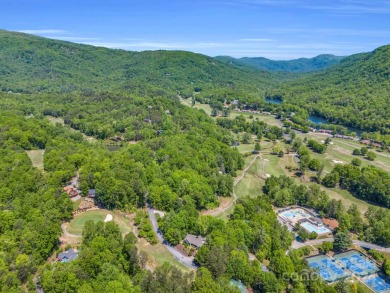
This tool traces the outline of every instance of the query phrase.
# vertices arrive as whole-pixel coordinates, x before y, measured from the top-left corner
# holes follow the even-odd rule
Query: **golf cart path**
[[[243,179],[247,172],[256,160],[258,158],[262,159],[262,158],[261,154],[259,154],[254,157],[254,158],[243,171],[241,175],[239,177],[235,178],[233,186],[233,197],[232,195],[233,200],[230,204],[224,207],[219,207],[215,209],[212,213],[208,213],[208,215],[210,215],[215,216],[220,214],[229,209],[234,205],[235,205],[237,198],[237,196],[234,190],[234,187]]]

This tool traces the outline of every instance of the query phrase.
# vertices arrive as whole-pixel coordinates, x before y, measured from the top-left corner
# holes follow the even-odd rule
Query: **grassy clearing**
[[[47,119],[54,124],[59,123],[64,126],[64,124],[65,126],[64,119],[60,117],[46,116]]]
[[[46,116],[47,119],[54,124],[56,124],[58,123],[65,127],[66,127],[72,131],[76,132],[80,132],[81,133],[80,131],[72,128],[66,125],[65,126],[64,119],[60,117]],[[82,134],[85,140],[92,143],[97,141],[97,139],[91,136],[88,136],[83,133]]]
[[[30,159],[32,163],[33,167],[34,167],[42,171],[44,170],[44,150],[42,149],[38,149],[40,150],[32,150],[26,151],[26,152]]]
[[[152,245],[143,238],[139,238],[137,244],[138,249],[147,253],[148,257],[147,263],[151,268],[155,268],[162,265],[166,262],[170,263],[170,264],[175,266],[184,272],[190,272],[191,270],[176,260],[168,250],[160,243],[156,244],[157,245]]]
[[[259,196],[262,192],[262,188],[264,185],[264,180],[260,178],[255,175],[248,173],[246,173],[242,180],[237,184],[235,188],[235,192],[238,198],[246,196],[255,197]]]
[[[101,221],[105,220],[107,214],[113,215],[113,220],[119,227],[122,234],[126,234],[131,232],[131,222],[129,218],[120,213],[115,211],[103,210],[91,210],[93,211],[88,211],[81,214],[75,216],[70,222],[67,228],[67,232],[76,235],[81,235],[84,226],[87,221],[91,220],[95,222]]]
[[[274,116],[262,114],[253,114],[244,112],[232,111],[231,110],[230,116],[227,118],[233,119],[238,116],[242,115],[242,116],[246,117],[247,120],[250,121],[258,119],[259,121],[263,121],[269,125],[272,125],[281,127],[284,124],[279,120],[277,118],[276,120]],[[203,109],[207,114],[211,116],[211,109],[210,105],[206,104],[201,104],[197,101],[193,107],[192,104],[192,100],[190,99],[180,99],[181,103],[189,107],[192,107],[198,109]],[[219,118],[217,117],[212,117],[215,118]],[[249,117],[251,116],[252,118]]]
[[[351,163],[352,159],[357,158],[362,159],[362,166],[372,165],[382,169],[390,172],[390,154],[386,152],[379,152],[374,149],[369,149],[370,151],[374,151],[378,157],[373,161],[369,161],[365,159],[361,156],[355,156],[351,154],[354,149],[360,149],[363,145],[356,141],[347,140],[332,138],[332,143],[334,144],[329,145],[327,151],[323,154],[317,154],[312,152],[311,156],[316,158],[323,162],[325,166],[324,171],[326,172],[330,172],[336,164],[332,160],[342,161],[346,163]],[[315,133],[310,133],[304,134],[297,135],[303,138],[311,139],[315,140],[320,143],[324,141],[327,136]]]
[[[294,173],[289,172],[286,168],[286,166],[298,166],[295,162],[294,158],[287,154],[280,158],[274,155],[263,155],[264,158],[270,160],[265,165],[264,169],[266,174],[277,176],[284,175],[288,176],[294,179],[298,184],[302,184],[309,187],[311,185],[316,183],[311,182],[307,179],[307,175],[305,178],[301,178],[294,175]],[[361,212],[365,213],[370,205],[370,204],[353,196],[351,193],[346,190],[341,189],[337,188],[328,188],[321,186],[320,188],[326,192],[331,199],[342,200],[344,206],[347,208],[353,204],[356,204]]]
[[[324,165],[324,174],[331,172],[336,164],[333,160],[349,163],[356,157],[352,155],[353,149],[362,147],[363,145],[356,141],[352,141],[334,138],[332,138],[333,144],[329,145],[328,149],[325,154],[318,154],[311,151],[311,157],[319,159]],[[287,154],[282,158],[269,154],[275,143],[265,140],[261,142],[263,158],[268,160],[264,166],[264,173],[277,176],[286,175],[291,177],[299,183],[308,186],[314,183],[308,181],[307,178],[299,178],[285,168],[288,166],[298,166],[293,157]],[[255,196],[261,188],[263,184],[256,175],[260,175],[261,169],[261,163],[258,161],[252,165],[249,171],[234,189],[238,197],[248,195]],[[359,210],[363,213],[367,210],[370,204],[355,197],[348,191],[336,188],[329,189],[321,186],[321,189],[325,191],[331,199],[341,200],[346,208],[354,204],[358,205]],[[390,172],[390,154],[386,152],[379,152],[373,149],[369,149],[377,154],[377,158],[372,162],[359,157],[362,161],[362,166],[373,165]],[[239,115],[243,115],[250,121],[249,115],[254,117],[251,119],[258,119],[265,122],[270,125],[274,125],[281,126],[281,122],[270,115],[263,115],[237,112],[233,111],[229,117],[232,119]],[[324,141],[327,136],[322,134],[314,133],[298,134],[301,138],[313,139],[319,142]],[[254,148],[254,143],[249,144],[241,144],[236,148],[242,153],[250,153]],[[209,105],[196,103],[195,108],[202,109],[210,115],[212,110]],[[224,218],[233,211],[233,206],[217,217]],[[245,158],[246,166],[255,157],[251,155]],[[184,105],[191,106],[191,99],[181,101]],[[283,148],[285,144],[281,142],[276,143]],[[240,171],[236,173],[240,176],[242,173]]]

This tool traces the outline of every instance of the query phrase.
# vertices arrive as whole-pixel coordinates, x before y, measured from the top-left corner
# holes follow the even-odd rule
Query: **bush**
[[[376,260],[380,262],[383,262],[385,258],[385,256],[381,252],[374,250],[370,250],[369,249],[368,254],[371,256]]]
[[[366,159],[372,161],[374,161],[376,157],[376,154],[374,152],[370,151],[369,150],[366,154]]]
[[[360,159],[356,158],[354,158],[353,160],[352,158],[351,164],[357,166],[361,166],[362,162]]]
[[[361,155],[361,153],[360,149],[354,149],[352,153],[354,155]]]

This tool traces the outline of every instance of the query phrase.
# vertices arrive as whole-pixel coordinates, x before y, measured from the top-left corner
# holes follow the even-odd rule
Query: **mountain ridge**
[[[273,73],[256,71],[251,69],[242,69],[227,65],[209,56],[183,51],[148,51],[138,52],[92,46],[45,38],[31,35],[0,30],[0,85],[3,91],[26,92],[59,92],[87,89],[100,90],[111,90],[140,87],[146,83],[167,91],[174,92],[193,89],[195,87],[221,87],[225,88],[250,86],[251,90],[256,91],[264,84],[268,86],[278,77]]]
[[[240,67],[249,67],[254,68],[259,70],[276,71],[294,72],[298,73],[303,72],[310,72],[322,70],[330,67],[340,62],[346,56],[337,56],[330,54],[321,54],[312,58],[307,58],[303,57],[301,58],[289,60],[273,60],[263,57],[248,57],[236,58],[228,56],[215,56],[216,59],[226,63]]]

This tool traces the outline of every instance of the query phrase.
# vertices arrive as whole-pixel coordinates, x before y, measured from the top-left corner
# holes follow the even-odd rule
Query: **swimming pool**
[[[302,223],[301,226],[302,227],[310,233],[312,232],[316,232],[319,235],[331,233],[331,232],[328,228],[324,227],[318,227],[308,222],[304,222],[306,223]]]
[[[290,220],[290,221],[294,221],[293,222],[303,218],[309,218],[312,216],[308,214],[303,210],[301,209],[294,209],[292,210],[288,210],[280,213],[279,215]]]

